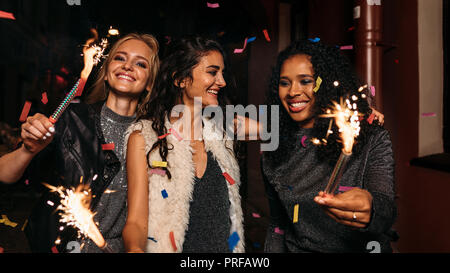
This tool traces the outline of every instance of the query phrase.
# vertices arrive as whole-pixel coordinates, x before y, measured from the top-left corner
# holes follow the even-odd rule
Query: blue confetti
[[[248,38],[247,43],[248,43],[252,42],[256,40],[256,36],[254,37]]]
[[[313,39],[311,38],[307,39],[310,41],[316,43],[320,41],[320,38],[317,37]]]
[[[156,241],[153,237],[148,237],[148,239],[154,241],[156,243],[157,243],[157,239]]]
[[[229,246],[230,252],[234,252],[233,251],[240,239],[240,238],[237,232],[235,232],[231,234],[228,240],[228,244]]]
[[[168,194],[165,189],[161,191],[161,193],[164,199],[168,197]]]

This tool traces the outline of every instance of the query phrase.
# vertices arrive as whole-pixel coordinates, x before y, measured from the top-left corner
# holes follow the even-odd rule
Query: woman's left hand
[[[314,198],[314,201],[320,205],[324,209],[325,213],[339,223],[353,227],[360,228],[366,228],[371,219],[372,203],[372,196],[368,191],[357,188],[351,190],[340,194],[334,195],[327,194],[323,192],[319,192],[319,195]]]

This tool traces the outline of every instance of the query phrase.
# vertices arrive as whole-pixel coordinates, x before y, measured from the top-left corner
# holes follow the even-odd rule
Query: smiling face
[[[218,105],[218,94],[223,87],[227,86],[223,76],[224,68],[224,63],[222,54],[217,51],[211,51],[203,56],[198,64],[194,68],[192,71],[192,79],[185,79],[180,83],[180,87],[183,88],[183,104],[190,106],[194,105],[194,97],[201,97],[202,101],[202,107],[205,107],[209,105]]]
[[[309,59],[309,56],[301,54],[292,56],[285,61],[281,67],[278,93],[283,106],[291,118],[295,121],[299,123],[300,127],[307,128],[312,128],[314,124],[313,109],[315,101],[314,89],[315,85],[314,72],[312,64]]]
[[[134,39],[130,39],[122,43],[113,54],[111,61],[108,66],[105,78],[114,93],[119,95],[134,96],[138,96],[146,89],[150,91],[149,81],[150,75],[150,61],[152,54],[151,50],[147,44],[142,41]]]

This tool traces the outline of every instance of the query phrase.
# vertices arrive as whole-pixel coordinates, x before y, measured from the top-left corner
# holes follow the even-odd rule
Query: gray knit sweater
[[[390,138],[388,132],[380,127],[376,129],[374,134],[368,137],[367,142],[359,153],[353,154],[347,165],[339,186],[356,187],[368,190],[373,196],[371,223],[365,229],[357,229],[338,223],[327,215],[313,200],[319,191],[324,190],[335,165],[319,159],[318,148],[309,141],[305,141],[306,147],[301,144],[301,139],[305,135],[309,138],[313,129],[301,129],[286,139],[284,150],[283,160],[277,161],[266,152],[262,158],[262,168],[271,214],[271,221],[266,237],[265,252],[362,252],[367,251],[367,244],[372,241],[379,242],[382,252],[390,252],[391,229],[396,217],[396,207],[394,199],[394,161]],[[294,224],[293,220],[294,208],[295,204],[299,204],[298,222]]]
[[[111,193],[103,193],[95,212],[94,220],[98,223],[99,229],[109,246],[116,252],[124,252],[124,247],[122,237],[122,231],[126,221],[127,211],[127,185],[125,159],[123,154],[124,148],[124,135],[127,129],[135,119],[135,116],[128,117],[119,115],[103,105],[101,112],[101,127],[106,143],[114,143],[114,151],[121,163],[121,168],[106,190],[114,191]],[[103,251],[95,245],[91,240],[85,240],[85,244],[81,251],[84,253],[100,253]]]

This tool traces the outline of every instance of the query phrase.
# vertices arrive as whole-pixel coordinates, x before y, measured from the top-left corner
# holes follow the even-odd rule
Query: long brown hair
[[[105,77],[107,72],[107,68],[111,62],[113,56],[114,56],[118,49],[124,42],[135,39],[146,43],[151,50],[150,69],[150,75],[147,86],[150,86],[150,90],[152,90],[159,68],[160,63],[158,54],[159,48],[158,40],[149,34],[130,33],[117,41],[111,48],[106,59],[103,63],[91,88],[91,91],[86,100],[87,103],[93,103],[105,100],[109,93],[109,88],[105,81]],[[150,92],[144,89],[140,97],[137,112],[138,117],[144,111],[142,106],[146,104],[150,98],[151,91]]]

